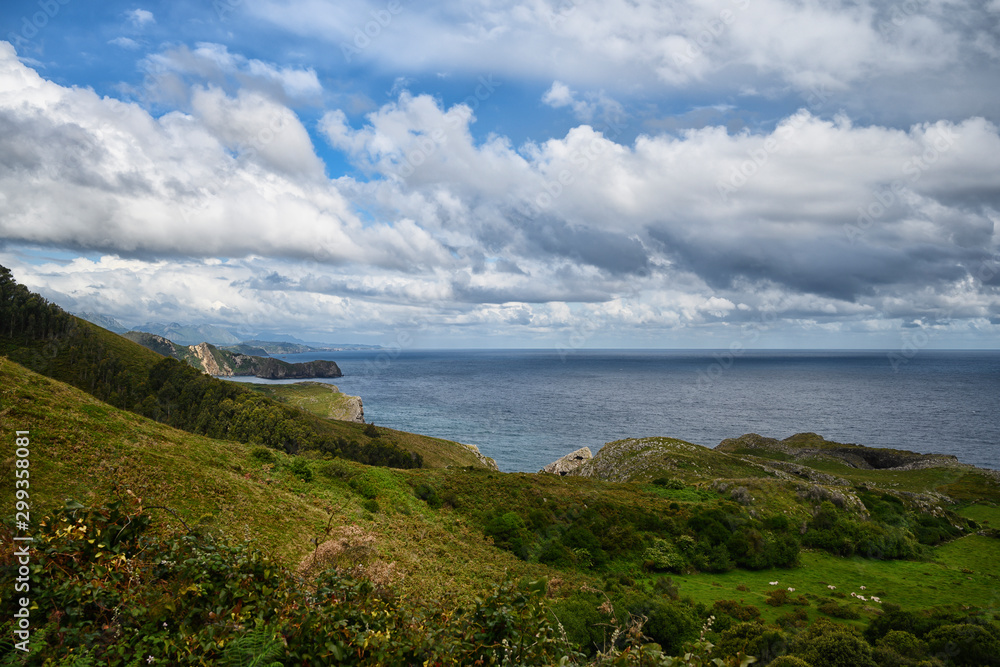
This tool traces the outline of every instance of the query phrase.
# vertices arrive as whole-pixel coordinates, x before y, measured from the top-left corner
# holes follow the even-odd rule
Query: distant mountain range
[[[255,338],[248,340],[228,329],[214,325],[191,325],[174,322],[167,324],[153,322],[131,326],[107,314],[85,312],[75,314],[81,318],[120,335],[132,331],[151,334],[165,338],[177,344],[186,346],[197,345],[204,342],[240,353],[261,356],[272,354],[289,354],[319,351],[337,351],[363,349],[382,349],[377,345],[345,344],[332,344],[320,342],[307,342],[286,334],[273,335],[278,340],[266,341]]]

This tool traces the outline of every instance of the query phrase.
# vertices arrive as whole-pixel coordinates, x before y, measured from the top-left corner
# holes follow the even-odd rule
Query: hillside
[[[423,442],[422,437],[397,431],[329,420],[280,402],[274,401],[235,383],[212,378],[184,364],[71,315],[16,282],[7,268],[0,269],[0,354],[46,376],[70,384],[111,405],[196,434],[263,445],[292,454],[314,451],[371,464],[408,468],[422,466],[422,455],[415,449],[405,449]],[[430,451],[453,448],[454,458],[482,466],[478,459],[469,460],[467,447],[431,438]]]
[[[7,428],[31,431],[32,521],[77,501],[53,527],[69,526],[78,514],[97,529],[118,535],[146,526],[141,547],[118,541],[104,556],[68,531],[44,533],[50,555],[36,565],[49,584],[37,593],[41,608],[56,604],[49,591],[61,591],[60,605],[87,593],[85,582],[102,581],[102,599],[137,611],[128,623],[145,639],[128,649],[194,656],[194,664],[214,664],[254,626],[283,638],[278,664],[301,664],[301,656],[356,664],[409,663],[405,655],[469,664],[528,634],[538,639],[516,651],[518,664],[612,664],[667,664],[649,640],[673,654],[693,640],[709,614],[716,616],[708,637],[720,647],[714,656],[733,656],[743,649],[769,661],[774,640],[796,655],[810,657],[823,642],[842,641],[860,626],[855,649],[871,656],[886,633],[907,631],[929,654],[974,626],[987,634],[964,640],[980,653],[950,656],[940,664],[973,665],[999,631],[980,610],[994,605],[1000,542],[987,526],[1000,522],[1000,509],[988,504],[949,505],[942,516],[896,492],[859,487],[848,489],[769,477],[721,478],[708,461],[715,455],[740,474],[736,456],[669,444],[691,457],[675,461],[679,476],[625,484],[575,476],[507,474],[472,468],[397,470],[365,466],[314,451],[294,456],[259,446],[193,435],[113,407],[6,360],[0,360],[0,418]],[[292,568],[318,544],[335,556],[334,604],[308,603]],[[92,606],[74,620],[61,620],[64,641],[75,641],[92,617],[101,646],[117,646],[110,614]],[[145,559],[164,548],[195,569],[157,570]],[[14,456],[3,459],[2,501],[13,507]],[[113,554],[142,571],[140,579],[114,578]],[[422,625],[385,625],[391,618],[423,618]],[[237,623],[217,625],[210,618],[233,613]],[[494,634],[472,640],[495,617]],[[626,629],[635,622],[642,632],[631,641]],[[267,614],[250,602],[267,598]],[[688,644],[700,656],[709,649]],[[608,645],[613,627],[623,629]]]
[[[361,423],[365,423],[362,398],[344,394],[334,384],[309,381],[290,384],[249,384],[248,388],[276,400],[285,402],[328,419]]]

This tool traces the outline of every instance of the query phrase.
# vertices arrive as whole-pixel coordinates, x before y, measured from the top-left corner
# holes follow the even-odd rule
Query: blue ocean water
[[[337,360],[345,376],[331,381],[346,393],[362,397],[367,422],[478,445],[483,453],[496,459],[501,470],[534,472],[568,452],[587,445],[595,453],[604,443],[628,437],[670,436],[713,448],[723,439],[753,432],[778,439],[809,430],[839,442],[949,454],[974,465],[1000,469],[1000,351],[920,351],[907,358],[876,351],[753,351],[734,356],[724,352],[690,351],[581,350],[563,353],[552,350],[375,350],[281,356],[289,362],[321,358]]]

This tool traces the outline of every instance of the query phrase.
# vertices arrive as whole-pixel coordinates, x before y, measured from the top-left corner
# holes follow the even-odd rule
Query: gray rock
[[[571,474],[592,458],[592,453],[588,447],[584,447],[564,456],[556,461],[545,466],[540,472],[563,475]]]

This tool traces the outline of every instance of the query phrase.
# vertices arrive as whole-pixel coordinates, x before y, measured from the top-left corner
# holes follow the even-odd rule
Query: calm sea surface
[[[952,454],[964,462],[1000,470],[1000,351],[922,351],[894,368],[886,352],[845,352],[767,351],[746,352],[737,357],[706,351],[583,350],[563,354],[552,350],[356,351],[280,356],[287,361],[334,359],[345,375],[332,381],[346,393],[362,397],[367,422],[477,445],[484,454],[495,458],[502,471],[535,471],[568,452],[587,445],[595,453],[606,442],[628,437],[670,436],[713,448],[723,439],[751,432],[780,439],[809,430],[839,442]]]

